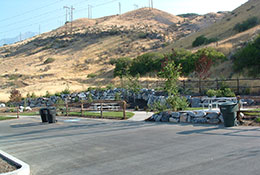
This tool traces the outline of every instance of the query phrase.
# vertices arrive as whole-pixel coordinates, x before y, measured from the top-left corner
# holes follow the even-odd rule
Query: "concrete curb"
[[[2,156],[6,159],[10,161],[16,165],[18,165],[20,168],[16,170],[11,172],[5,173],[0,174],[1,175],[30,175],[30,166],[22,161],[4,152],[0,150],[0,156]]]

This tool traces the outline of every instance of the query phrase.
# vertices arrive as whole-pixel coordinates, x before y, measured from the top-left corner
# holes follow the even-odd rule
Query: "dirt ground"
[[[1,155],[0,158],[0,174],[3,173],[5,173],[13,171],[17,169],[17,167],[10,164],[6,161],[2,159]]]

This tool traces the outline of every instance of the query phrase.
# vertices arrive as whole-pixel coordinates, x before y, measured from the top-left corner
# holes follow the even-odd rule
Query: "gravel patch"
[[[3,173],[11,172],[18,169],[17,168],[16,166],[11,164],[2,158],[1,154],[0,157],[0,174]]]

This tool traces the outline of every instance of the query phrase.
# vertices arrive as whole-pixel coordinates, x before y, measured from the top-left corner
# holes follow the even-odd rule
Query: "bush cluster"
[[[222,88],[224,89],[212,90],[214,89],[209,89],[206,93],[207,96],[210,97],[216,96],[217,97],[235,97],[235,93],[229,88]]]
[[[193,53],[187,50],[181,49],[177,49],[170,53],[164,55],[160,53],[147,53],[132,59],[128,57],[126,58],[112,59],[109,64],[115,65],[114,74],[115,78],[117,76],[121,77],[125,76],[129,74],[133,76],[136,76],[137,74],[144,75],[148,73],[161,71],[164,64],[168,61],[173,61],[178,65],[180,64],[182,69],[180,74],[186,76],[195,71],[195,63],[204,55],[211,59],[214,63],[218,62],[218,60],[225,60],[226,57],[225,57],[223,53],[219,52],[212,48],[204,48],[199,50],[195,53]]]
[[[232,59],[234,63],[233,67],[235,72],[241,73],[244,71],[246,71],[247,75],[253,77],[260,77],[260,35],[252,42],[251,42],[245,47],[239,50],[232,58]]]
[[[192,46],[195,47],[203,45],[209,44],[213,42],[216,42],[220,39],[216,38],[208,38],[203,35],[202,35],[198,37],[193,41]]]
[[[259,24],[258,18],[256,17],[252,17],[250,18],[249,18],[241,23],[238,23],[234,26],[233,30],[237,31],[238,32],[242,32],[254,27]]]

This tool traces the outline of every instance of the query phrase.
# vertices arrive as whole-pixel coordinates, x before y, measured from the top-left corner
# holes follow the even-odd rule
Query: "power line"
[[[71,7],[71,33],[72,35],[72,31],[73,27],[72,29],[73,25],[73,10],[75,10],[75,7],[74,9],[72,5]]]
[[[13,17],[4,18],[6,19],[1,19],[0,22],[3,22],[9,20],[13,18],[17,18],[18,17],[32,12],[37,11],[39,10],[50,6],[60,2],[61,1],[65,1],[63,0],[59,0],[57,1],[52,3],[38,8],[24,12],[20,14],[12,16]]]

